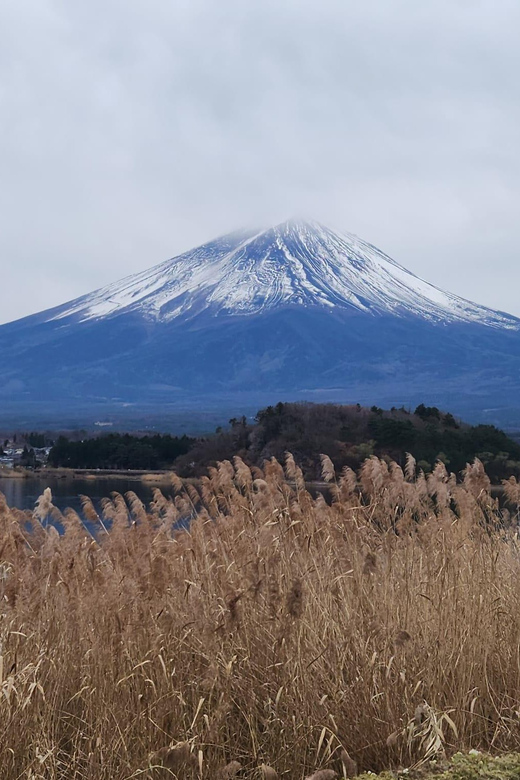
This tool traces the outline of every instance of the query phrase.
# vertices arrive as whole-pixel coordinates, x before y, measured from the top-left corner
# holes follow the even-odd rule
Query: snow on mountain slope
[[[243,231],[222,237],[165,262],[149,270],[132,276],[49,312],[48,321],[73,317],[75,321],[94,320],[126,312],[133,312],[151,320],[167,322],[178,318],[187,319],[204,311],[213,315],[244,316],[288,306],[352,309],[373,315],[392,314],[399,317],[414,316],[433,322],[472,322],[502,329],[520,330],[520,319],[482,307],[439,289],[415,276],[376,248],[351,234],[335,232],[317,223],[292,220],[263,231]]]

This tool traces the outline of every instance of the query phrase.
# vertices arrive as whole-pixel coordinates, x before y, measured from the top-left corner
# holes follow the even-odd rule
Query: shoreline
[[[116,479],[146,483],[152,483],[162,484],[169,483],[172,470],[129,470],[125,471],[114,469],[78,469],[56,468],[45,468],[35,471],[29,471],[25,469],[13,470],[0,469],[0,479],[38,479],[44,481],[46,477],[57,479],[74,481],[75,479],[90,480],[109,480]],[[331,484],[320,480],[306,481],[306,487],[311,490],[327,490],[331,488]],[[491,484],[491,495],[495,498],[502,498],[504,494],[504,488],[502,484]],[[181,478],[184,483],[198,484],[200,479],[191,477],[189,478]]]
[[[125,471],[113,469],[77,469],[55,468],[46,468],[33,471],[29,471],[25,469],[0,470],[0,479],[4,478],[9,479],[38,479],[43,481],[48,478],[68,480],[83,479],[121,479],[133,481],[150,481],[165,482],[172,472],[167,470],[159,470],[155,471],[145,470],[129,470]]]

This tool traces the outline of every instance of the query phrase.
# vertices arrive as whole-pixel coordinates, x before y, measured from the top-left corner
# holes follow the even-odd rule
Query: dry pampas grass
[[[172,500],[156,489],[149,509],[132,493],[107,497],[100,512],[84,497],[83,514],[98,531],[88,532],[76,512],[59,513],[46,490],[32,515],[9,508],[0,496],[0,778],[111,780],[163,777],[203,780],[218,777],[325,780],[443,757],[460,748],[503,751],[520,748],[520,576],[520,552],[516,527],[520,489],[514,479],[505,484],[509,513],[502,512],[489,493],[489,483],[479,461],[467,467],[461,484],[440,465],[427,479],[410,458],[405,470],[371,457],[358,477],[348,469],[337,477],[329,458],[322,461],[332,501],[310,495],[292,455],[286,457],[286,470],[274,460],[251,472],[239,458],[219,465],[195,487],[171,477],[176,494]],[[60,536],[48,521],[49,517],[64,528]]]

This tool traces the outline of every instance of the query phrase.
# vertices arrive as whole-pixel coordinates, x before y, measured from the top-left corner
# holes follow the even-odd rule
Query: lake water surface
[[[18,478],[0,477],[0,492],[4,494],[8,505],[23,510],[33,510],[38,498],[48,486],[52,492],[54,505],[62,511],[69,507],[81,513],[81,506],[80,495],[85,495],[91,498],[97,510],[100,511],[100,502],[102,498],[109,497],[112,492],[124,494],[128,491],[134,491],[147,507],[153,498],[153,489],[158,486],[167,497],[173,493],[166,482],[144,482],[139,479],[129,479],[124,477],[84,478],[68,478],[64,479],[53,476],[33,477],[22,479]]]

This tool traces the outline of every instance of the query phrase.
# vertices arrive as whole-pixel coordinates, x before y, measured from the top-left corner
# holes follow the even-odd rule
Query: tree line
[[[186,436],[176,437],[169,435],[135,436],[128,434],[111,433],[102,436],[81,441],[72,441],[61,435],[49,453],[49,465],[58,467],[94,469],[126,469],[151,470],[169,468],[179,456],[186,454],[196,441]]]

